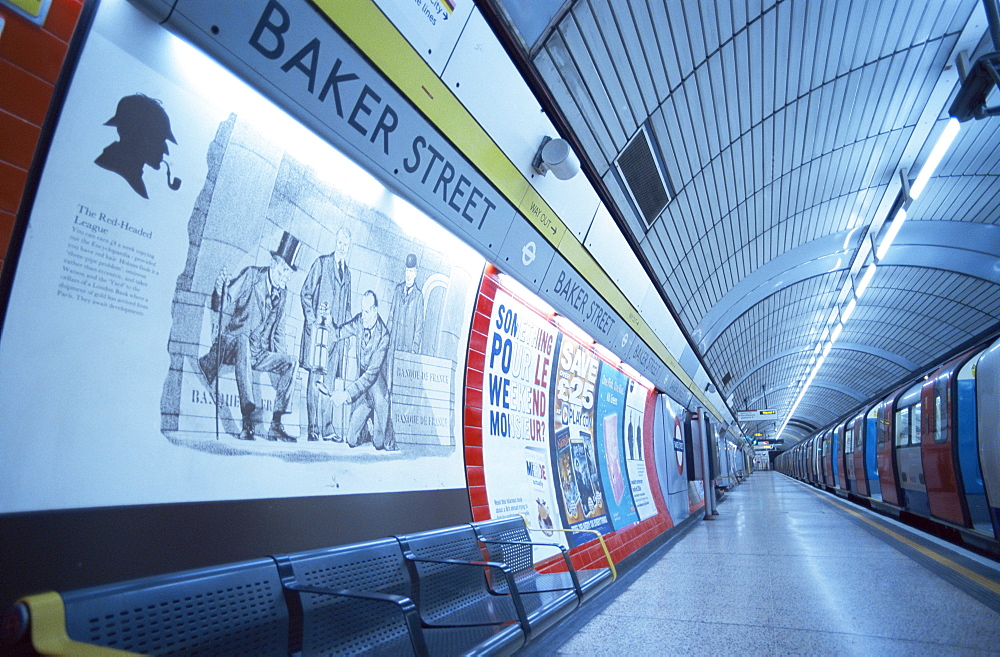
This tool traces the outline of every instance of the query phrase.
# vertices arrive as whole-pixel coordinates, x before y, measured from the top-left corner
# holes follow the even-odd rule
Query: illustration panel
[[[456,488],[464,487],[458,402],[476,285],[484,263],[471,249],[195,49],[148,21],[129,3],[101,3],[70,88],[32,208],[0,343],[0,461],[22,463],[0,486],[0,511]]]

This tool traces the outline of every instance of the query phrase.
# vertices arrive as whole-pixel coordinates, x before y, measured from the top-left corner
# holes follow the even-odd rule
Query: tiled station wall
[[[36,25],[0,3],[0,16],[4,23],[0,36],[0,270],[6,261],[17,212],[24,193],[30,167],[36,151],[43,123],[51,104],[57,80],[64,64],[70,40],[83,8],[83,0],[53,0],[43,26]]]
[[[52,102],[56,84],[65,62],[70,40],[80,18],[84,0],[53,0],[43,26],[38,26],[0,3],[0,16],[4,23],[0,36],[0,272],[6,263],[17,213],[25,191],[30,168],[38,147],[43,124]],[[490,518],[483,464],[482,440],[483,372],[470,369],[467,373],[464,428],[467,483],[474,520]],[[673,524],[660,493],[654,467],[648,473],[659,513],[653,517],[607,535],[605,539],[615,561],[619,562],[669,529]],[[481,295],[472,326],[469,351],[481,354],[479,361],[484,363],[489,317],[488,299],[491,295]],[[596,540],[573,550],[573,562],[579,567],[600,567],[604,562],[604,555]],[[649,412],[644,437],[648,454],[653,454],[652,414]],[[497,284],[495,269],[484,282],[484,292]]]

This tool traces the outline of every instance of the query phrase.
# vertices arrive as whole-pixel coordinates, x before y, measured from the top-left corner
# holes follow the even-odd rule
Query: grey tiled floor
[[[558,655],[757,655],[1000,655],[1000,615],[878,538],[809,490],[778,473],[758,472],[728,494],[716,521],[701,521],[557,651]]]

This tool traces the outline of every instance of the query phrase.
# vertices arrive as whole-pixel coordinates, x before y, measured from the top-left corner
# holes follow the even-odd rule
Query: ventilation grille
[[[670,200],[670,195],[665,181],[651,149],[651,144],[645,128],[640,128],[618,157],[615,163],[627,190],[640,213],[647,228],[651,227],[652,223],[660,214]]]

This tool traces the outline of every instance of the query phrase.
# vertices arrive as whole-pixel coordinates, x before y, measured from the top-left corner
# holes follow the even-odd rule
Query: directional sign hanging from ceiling
[[[737,422],[745,422],[771,420],[776,420],[776,410],[772,409],[762,409],[760,410],[745,410],[737,411]]]

